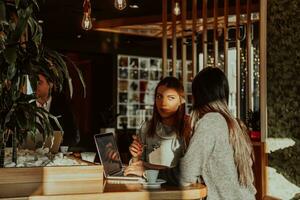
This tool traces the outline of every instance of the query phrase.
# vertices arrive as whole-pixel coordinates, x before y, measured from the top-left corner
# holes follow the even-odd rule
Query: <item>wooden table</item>
[[[181,188],[162,185],[161,189],[144,189],[141,184],[109,184],[104,182],[104,192],[93,192],[87,191],[87,193],[81,194],[64,194],[46,195],[41,191],[44,191],[42,187],[38,190],[28,197],[24,197],[10,198],[9,199],[15,199],[21,200],[21,199],[44,200],[56,200],[60,199],[67,200],[81,200],[85,199],[92,200],[120,200],[124,199],[137,200],[156,200],[187,199],[201,199],[207,195],[207,191],[205,186],[201,184],[197,184],[187,187],[183,187]],[[72,187],[72,183],[67,183],[62,187]],[[100,184],[95,182],[95,185]],[[87,188],[93,187],[91,185]]]

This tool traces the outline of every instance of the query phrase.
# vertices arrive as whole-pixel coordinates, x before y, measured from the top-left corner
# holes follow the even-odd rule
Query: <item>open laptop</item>
[[[144,180],[140,177],[136,176],[125,176],[124,173],[124,166],[123,166],[121,161],[119,152],[114,138],[113,133],[102,133],[98,134],[95,134],[94,137],[99,157],[104,169],[104,175],[106,179],[111,180],[119,180],[121,184],[123,181],[129,182],[141,182]]]

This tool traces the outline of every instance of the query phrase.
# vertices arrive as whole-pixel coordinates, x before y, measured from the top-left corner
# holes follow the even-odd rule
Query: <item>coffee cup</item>
[[[150,169],[149,170],[145,170],[144,176],[147,182],[151,184],[156,183],[158,177],[159,171],[160,170],[156,170]]]
[[[70,147],[67,146],[60,146],[60,151],[64,154],[68,152],[68,148]]]

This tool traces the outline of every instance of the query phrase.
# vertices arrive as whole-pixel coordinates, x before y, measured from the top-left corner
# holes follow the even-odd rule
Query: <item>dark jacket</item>
[[[49,112],[53,115],[56,116],[59,122],[63,129],[64,133],[62,145],[74,146],[79,143],[80,139],[80,133],[78,128],[75,122],[75,119],[71,109],[70,102],[65,98],[63,94],[52,94],[52,99]],[[50,119],[51,124],[54,130],[59,130],[58,126],[56,124],[53,119]]]

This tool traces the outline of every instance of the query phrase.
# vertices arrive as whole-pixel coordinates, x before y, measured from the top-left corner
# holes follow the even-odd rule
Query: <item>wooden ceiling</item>
[[[158,38],[162,36],[162,16],[161,18],[162,9],[161,0],[128,0],[128,5],[135,3],[139,4],[139,9],[134,9],[129,6],[124,10],[120,11],[114,8],[113,3],[114,0],[90,0],[92,5],[93,28],[88,34],[94,33],[96,35],[96,33],[107,32],[132,35],[152,37]],[[41,10],[38,17],[44,21],[43,27],[48,38],[59,37],[72,37],[84,32],[81,28],[80,25],[82,17],[82,8],[83,0],[47,0],[41,6]],[[191,35],[191,30],[192,7],[191,4],[192,0],[187,0],[187,13],[186,30],[184,35]],[[213,28],[213,24],[212,1],[208,1],[208,28]],[[218,27],[222,28],[224,20],[222,16],[224,10],[220,5],[219,7]],[[229,15],[233,15],[235,12],[235,0],[229,0]],[[252,0],[251,10],[256,13],[259,9],[259,0]],[[200,12],[199,12],[197,22],[197,30],[201,32],[202,22]],[[170,39],[171,33],[171,15],[168,15],[168,36]],[[182,31],[180,23],[180,18],[178,16],[176,30],[178,33]],[[245,13],[246,11],[245,1],[241,1],[241,13]],[[202,9],[201,7],[202,1],[198,1],[198,12]],[[171,0],[168,0],[168,13],[170,13]],[[229,17],[229,27],[231,22],[235,21],[234,17]],[[219,0],[219,5],[224,4],[224,0]],[[252,20],[257,20],[258,16],[254,16]]]
[[[122,34],[134,35],[152,37],[162,37],[162,19],[161,14],[154,16],[128,17],[122,18],[103,20],[95,21],[93,24],[93,30],[97,31],[110,32]],[[187,17],[185,30],[182,30],[181,20],[181,16],[176,17],[176,31],[177,37],[183,37],[191,35],[192,25],[192,15],[191,11],[187,10]],[[235,9],[235,5],[228,8],[229,13],[228,22],[228,27],[234,27],[236,24]],[[218,10],[219,16],[217,19],[217,23],[218,29],[224,28],[224,24],[225,22],[223,14],[224,12],[223,3]],[[207,29],[214,29],[215,27],[212,9],[208,8],[207,15],[208,15],[207,24]],[[259,19],[258,11],[259,9],[257,4],[253,4],[251,7],[252,13],[251,19],[253,22]],[[172,38],[172,18],[171,14],[168,15],[167,30],[167,36],[169,39]],[[196,32],[202,32],[203,27],[203,23],[202,16],[198,13],[196,24]],[[242,13],[246,13],[246,5],[241,5],[241,18],[240,24],[246,24],[247,22],[246,15]],[[198,12],[201,11],[198,7]],[[192,2],[191,0],[186,2]]]
[[[140,24],[124,25],[106,26],[100,22],[94,24],[94,30],[97,31],[110,32],[122,34],[136,35],[140,36],[155,37],[162,38],[162,22],[156,22],[150,23],[144,22]],[[183,32],[180,19],[176,21],[176,34],[178,38],[183,37],[190,36],[192,31],[192,19],[187,19],[186,22],[186,27],[183,34],[181,33]],[[196,27],[197,32],[202,32],[203,28],[203,22],[202,18],[198,18],[196,23]],[[167,36],[169,39],[172,38],[172,22],[168,20],[167,25]],[[208,18],[207,23],[207,29],[214,29],[215,27],[213,18]],[[228,25],[230,27],[234,27],[236,23],[235,16],[229,16]],[[224,29],[224,17],[218,17],[218,29]],[[252,14],[252,21],[258,21],[259,17],[257,13]],[[240,24],[246,24],[246,19],[241,18]],[[110,24],[114,24],[113,20],[108,20],[111,22]],[[104,23],[109,25],[109,21]]]

